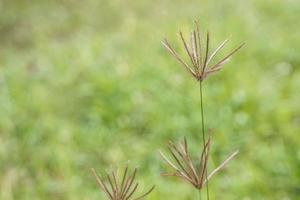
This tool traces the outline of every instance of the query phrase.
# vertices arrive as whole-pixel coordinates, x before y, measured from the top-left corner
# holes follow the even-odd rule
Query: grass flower
[[[165,162],[176,171],[169,173],[163,173],[162,176],[171,176],[178,177],[188,182],[194,186],[197,190],[201,190],[206,183],[219,171],[225,167],[227,163],[237,155],[239,151],[236,151],[233,153],[224,161],[216,168],[210,173],[206,177],[205,174],[207,170],[208,160],[210,152],[211,141],[211,137],[209,137],[202,152],[199,160],[193,162],[188,149],[188,143],[185,137],[183,142],[176,145],[172,142],[169,142],[168,149],[172,158],[172,160],[168,158],[161,151],[160,153]]]
[[[225,46],[229,39],[227,39],[220,44],[212,53],[209,53],[209,49],[210,37],[209,32],[207,32],[206,43],[202,44],[202,40],[200,32],[199,24],[195,21],[195,29],[191,32],[189,45],[184,37],[181,31],[179,33],[186,53],[190,60],[190,64],[188,64],[183,60],[166,39],[163,40],[162,43],[168,52],[180,63],[186,68],[191,75],[199,81],[202,81],[210,75],[218,71],[222,68],[224,64],[228,62],[233,55],[245,44],[243,43],[217,62],[212,64],[214,58],[221,49]]]
[[[110,200],[139,200],[143,198],[152,192],[154,188],[154,186],[150,188],[147,192],[137,197],[133,197],[134,194],[137,190],[139,183],[135,181],[137,171],[136,167],[135,169],[131,175],[128,175],[128,166],[126,166],[124,173],[122,177],[118,177],[118,175],[116,171],[114,171],[110,174],[107,173],[106,176],[107,179],[106,182],[99,176],[97,174],[94,168],[92,168],[92,171],[95,177],[100,188],[106,195]]]

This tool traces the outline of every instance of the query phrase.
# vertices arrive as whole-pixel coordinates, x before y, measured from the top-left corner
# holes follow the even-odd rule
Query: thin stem
[[[201,192],[199,188],[198,192],[199,200],[203,199],[201,197]]]
[[[204,119],[204,115],[203,100],[202,82],[200,79],[199,83],[200,99],[201,118],[202,126],[202,135],[203,145],[204,155],[206,155],[205,140],[206,142],[205,135]],[[206,189],[207,199],[209,200],[209,185],[207,181],[206,185]],[[207,167],[205,170],[206,181],[208,177],[207,171]]]

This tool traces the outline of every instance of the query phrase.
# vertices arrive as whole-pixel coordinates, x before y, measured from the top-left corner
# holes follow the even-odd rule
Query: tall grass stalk
[[[190,40],[187,41],[180,30],[179,34],[182,41],[184,50],[189,59],[188,62],[184,60],[170,44],[167,39],[163,39],[162,43],[166,50],[199,82],[199,88],[200,102],[202,139],[203,149],[200,161],[200,167],[198,174],[195,170],[189,154],[187,150],[187,143],[185,139],[184,143],[178,147],[171,144],[171,149],[169,146],[169,151],[175,160],[175,164],[169,160],[161,153],[166,162],[178,172],[165,175],[180,177],[187,180],[199,190],[199,199],[201,199],[201,189],[206,183],[206,196],[207,200],[210,200],[208,179],[220,169],[224,167],[227,162],[235,156],[238,152],[235,152],[208,176],[207,170],[210,142],[210,138],[206,143],[205,127],[203,93],[203,81],[209,76],[221,70],[225,64],[229,61],[232,56],[243,47],[244,43],[243,43],[229,53],[217,62],[213,62],[214,58],[220,50],[221,51],[229,40],[229,39],[224,40],[212,53],[209,52],[210,40],[210,35],[207,31],[206,38],[206,43],[202,43],[202,38],[200,31],[199,23],[195,21],[195,28],[191,31]],[[177,156],[173,153],[177,151]],[[181,151],[177,150],[181,148]],[[185,164],[185,167],[182,165]]]

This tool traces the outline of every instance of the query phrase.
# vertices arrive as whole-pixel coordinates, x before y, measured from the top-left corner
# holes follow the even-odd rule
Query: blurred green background
[[[111,167],[138,166],[140,170],[138,177],[142,185],[140,189],[145,190],[153,184],[157,187],[148,200],[169,199],[176,200],[195,199],[197,193],[185,183],[172,178],[162,178],[159,173],[169,170],[158,155],[158,149],[164,149],[168,140],[179,141],[186,135],[195,156],[201,151],[199,97],[197,84],[163,48],[160,42],[166,36],[177,50],[180,45],[178,29],[188,33],[193,25],[193,20],[199,20],[203,31],[210,30],[213,47],[231,35],[231,41],[222,54],[246,40],[246,45],[223,70],[206,81],[204,96],[207,128],[212,128],[214,132],[210,170],[236,149],[240,149],[240,153],[223,172],[215,176],[210,183],[211,199],[234,200],[266,199],[275,200],[300,199],[300,70],[300,2],[296,0],[209,1],[159,0],[150,1],[94,0],[77,1],[73,0],[22,0],[0,0],[0,200],[20,199],[29,200],[63,199],[82,200],[105,199],[89,169],[94,166],[100,173],[109,171]]]

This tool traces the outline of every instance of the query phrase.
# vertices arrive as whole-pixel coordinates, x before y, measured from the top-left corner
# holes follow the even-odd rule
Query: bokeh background
[[[206,127],[214,130],[210,170],[236,149],[240,149],[240,154],[223,172],[215,176],[210,183],[211,199],[233,200],[268,199],[293,200],[300,199],[300,70],[300,2],[296,0],[256,0],[248,1],[190,0],[155,0],[151,1],[95,0],[76,1],[72,0],[0,0],[0,199],[5,200],[19,199],[30,200],[62,199],[83,200],[105,199],[98,189],[90,168],[95,167],[100,174],[114,168],[128,165],[132,168],[138,165],[142,191],[155,184],[157,189],[148,197],[149,200],[170,199],[174,200],[195,199],[197,193],[185,183],[172,178],[162,178],[159,173],[169,170],[158,156],[158,149],[163,149],[169,140],[179,141],[186,135],[196,157],[201,151],[199,96],[197,84],[163,48],[160,42],[164,37],[168,38],[176,49],[180,49],[179,30],[189,33],[193,25],[193,20],[199,20],[203,31],[209,30],[215,47],[224,39],[231,35],[231,43],[223,50],[223,55],[241,42],[246,41],[246,45],[223,70],[206,81],[204,91]]]

